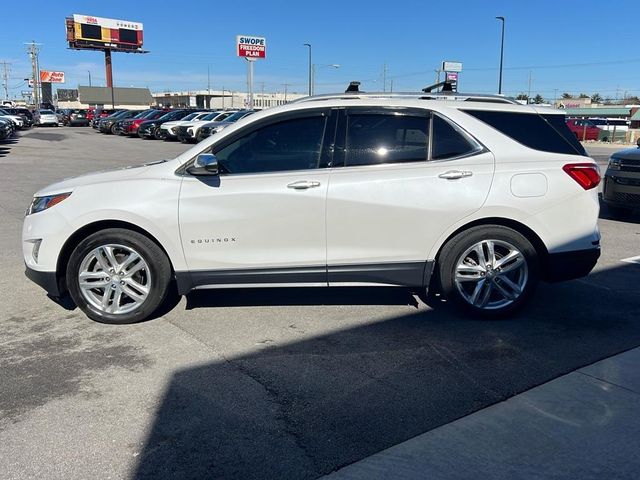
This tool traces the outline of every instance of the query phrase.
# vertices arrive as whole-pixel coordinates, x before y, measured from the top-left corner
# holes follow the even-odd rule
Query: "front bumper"
[[[640,208],[640,172],[623,172],[614,175],[607,172],[604,179],[603,186],[603,200],[606,204],[630,209],[635,208]]]
[[[59,297],[63,295],[64,291],[59,284],[56,272],[37,271],[25,265],[25,275],[32,281],[41,287],[52,297]]]

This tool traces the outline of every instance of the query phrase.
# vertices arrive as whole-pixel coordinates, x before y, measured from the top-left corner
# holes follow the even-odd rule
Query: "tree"
[[[533,101],[535,104],[539,104],[544,103],[544,98],[539,94],[538,94],[534,97]]]
[[[596,92],[591,97],[592,102],[595,103],[602,103],[603,101],[603,99],[600,94]]]
[[[580,93],[579,96],[580,99],[583,99],[590,98],[590,96],[584,93]]]
[[[516,100],[523,100],[528,102],[529,97],[528,96],[527,94],[521,93],[516,96]]]
[[[566,92],[562,94],[562,99],[572,99],[573,97],[574,96],[569,93]]]

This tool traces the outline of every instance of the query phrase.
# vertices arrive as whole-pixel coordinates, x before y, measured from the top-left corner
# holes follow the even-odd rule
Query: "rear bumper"
[[[56,272],[50,272],[38,271],[26,266],[25,275],[32,281],[41,287],[52,297],[60,297],[63,293],[59,287]]]
[[[579,250],[567,252],[553,253],[549,254],[543,268],[543,280],[549,282],[556,282],[580,278],[589,274],[596,264],[601,252],[599,247],[583,250]]]

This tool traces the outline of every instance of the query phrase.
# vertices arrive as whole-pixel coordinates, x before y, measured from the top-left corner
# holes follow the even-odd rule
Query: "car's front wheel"
[[[532,294],[539,280],[539,266],[537,252],[530,242],[521,234],[507,227],[496,225],[474,227],[455,236],[443,248],[438,260],[438,273],[441,291],[444,297],[474,314],[485,317],[502,317],[515,312],[526,303]]]
[[[160,306],[167,295],[171,278],[171,268],[169,260],[161,248],[146,236],[134,231],[123,229],[107,229],[92,234],[79,243],[72,253],[67,266],[66,277],[68,289],[77,306],[90,318],[101,323],[118,324],[134,323],[147,319]]]

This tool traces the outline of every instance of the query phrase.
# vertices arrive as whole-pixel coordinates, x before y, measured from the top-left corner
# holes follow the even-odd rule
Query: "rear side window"
[[[433,116],[433,132],[432,155],[432,160],[441,160],[466,155],[472,153],[478,149],[477,145],[473,145],[466,139],[464,135],[448,122],[437,115]]]
[[[346,150],[346,166],[354,166],[421,161],[426,161],[428,148],[429,126],[429,117],[382,114],[349,114],[347,125]]]
[[[529,113],[506,112],[500,111],[465,110],[466,113],[488,124],[497,130],[518,142],[532,149],[554,153],[586,156],[586,152],[566,125],[563,115],[541,115]]]

